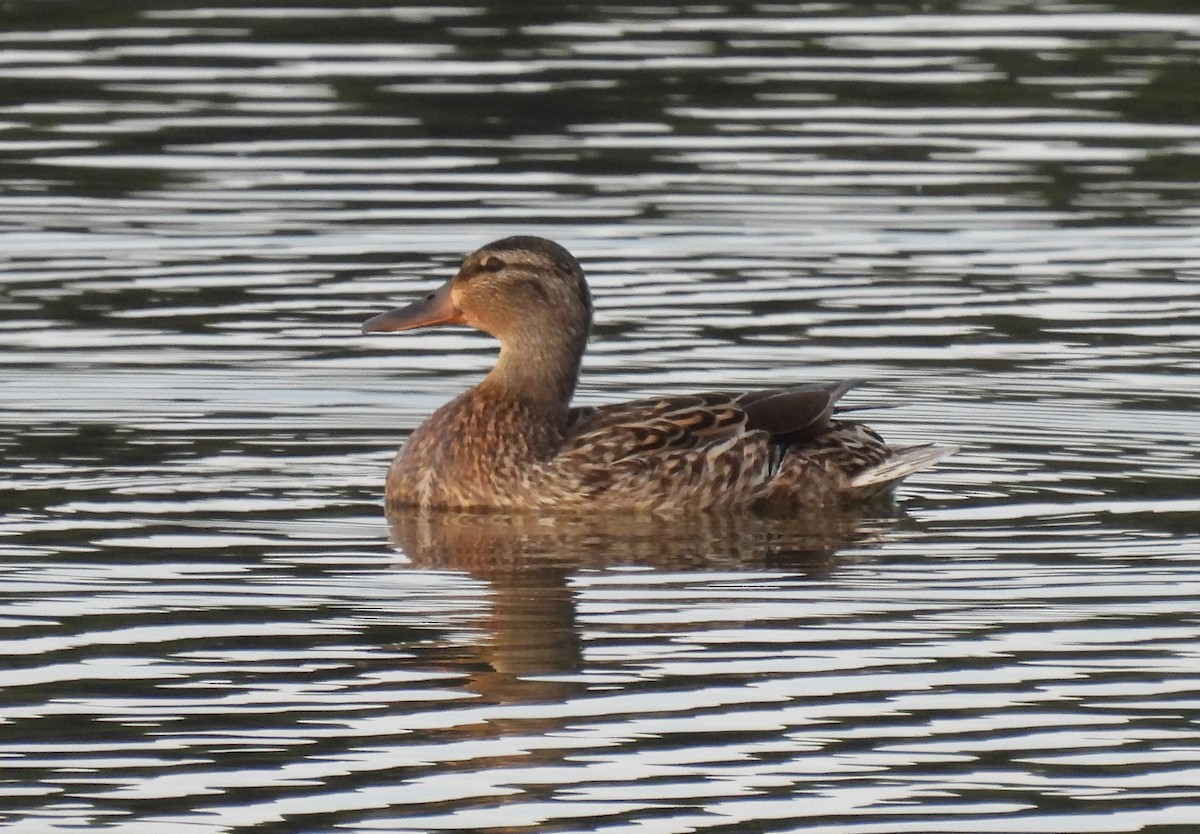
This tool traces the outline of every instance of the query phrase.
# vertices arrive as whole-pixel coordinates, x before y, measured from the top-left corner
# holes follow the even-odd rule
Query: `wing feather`
[[[701,394],[660,398],[598,407],[588,413],[579,413],[569,425],[560,456],[587,458],[591,461],[609,463],[627,458],[682,449],[695,449],[741,433],[745,429],[747,415],[736,403],[735,396],[727,394]]]
[[[559,455],[608,465],[626,459],[681,450],[703,450],[747,432],[764,432],[776,443],[792,443],[813,438],[828,428],[837,400],[859,381],[846,381],[735,393],[712,392],[641,400],[605,406],[572,409],[568,419],[568,431]]]
[[[640,400],[604,406],[575,408],[569,413],[566,437],[551,465],[569,470],[582,495],[594,500],[611,491],[633,499],[633,505],[652,510],[658,506],[678,506],[681,500],[712,508],[747,505],[772,494],[786,460],[810,461],[805,466],[822,467],[823,438],[832,430],[836,402],[858,382],[853,380],[733,393],[714,392]]]

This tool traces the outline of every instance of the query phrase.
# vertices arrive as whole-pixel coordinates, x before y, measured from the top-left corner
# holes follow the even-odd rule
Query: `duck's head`
[[[465,324],[497,337],[503,343],[556,342],[563,339],[582,348],[591,324],[592,303],[580,263],[565,248],[549,240],[531,236],[515,236],[492,242],[466,257],[456,275],[438,289],[410,305],[374,316],[362,325],[363,333],[399,331],[444,324]]]

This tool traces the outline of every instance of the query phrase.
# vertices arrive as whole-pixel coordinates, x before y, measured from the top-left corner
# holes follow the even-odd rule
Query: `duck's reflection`
[[[576,599],[567,579],[578,571],[634,566],[664,571],[779,570],[821,576],[834,566],[836,553],[848,544],[869,542],[892,520],[858,513],[824,514],[810,518],[777,519],[749,516],[700,516],[676,520],[611,515],[583,516],[413,511],[389,513],[392,539],[416,568],[459,570],[490,584],[494,592],[487,633],[470,687],[495,701],[558,700],[588,686],[579,676],[564,677],[583,670],[582,643],[576,624]]]

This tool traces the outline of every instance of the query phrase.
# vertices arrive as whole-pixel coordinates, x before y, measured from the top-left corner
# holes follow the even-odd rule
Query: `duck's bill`
[[[451,324],[463,322],[461,311],[455,306],[451,297],[451,286],[449,282],[422,299],[406,306],[374,316],[362,325],[362,333],[401,331],[442,324]]]

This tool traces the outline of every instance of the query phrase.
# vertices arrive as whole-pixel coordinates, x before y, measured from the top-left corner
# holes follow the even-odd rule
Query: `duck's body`
[[[420,302],[370,319],[363,331],[409,329],[443,323],[467,323],[501,339],[498,364],[480,384],[440,408],[414,432],[388,469],[387,505],[455,509],[672,512],[811,509],[867,500],[889,490],[905,476],[931,465],[953,450],[929,446],[894,449],[862,424],[833,419],[834,405],[854,381],[740,393],[704,393],[573,409],[569,407],[591,321],[591,304],[581,267],[565,249],[542,238],[519,237],[500,240],[467,257],[455,278]]]

